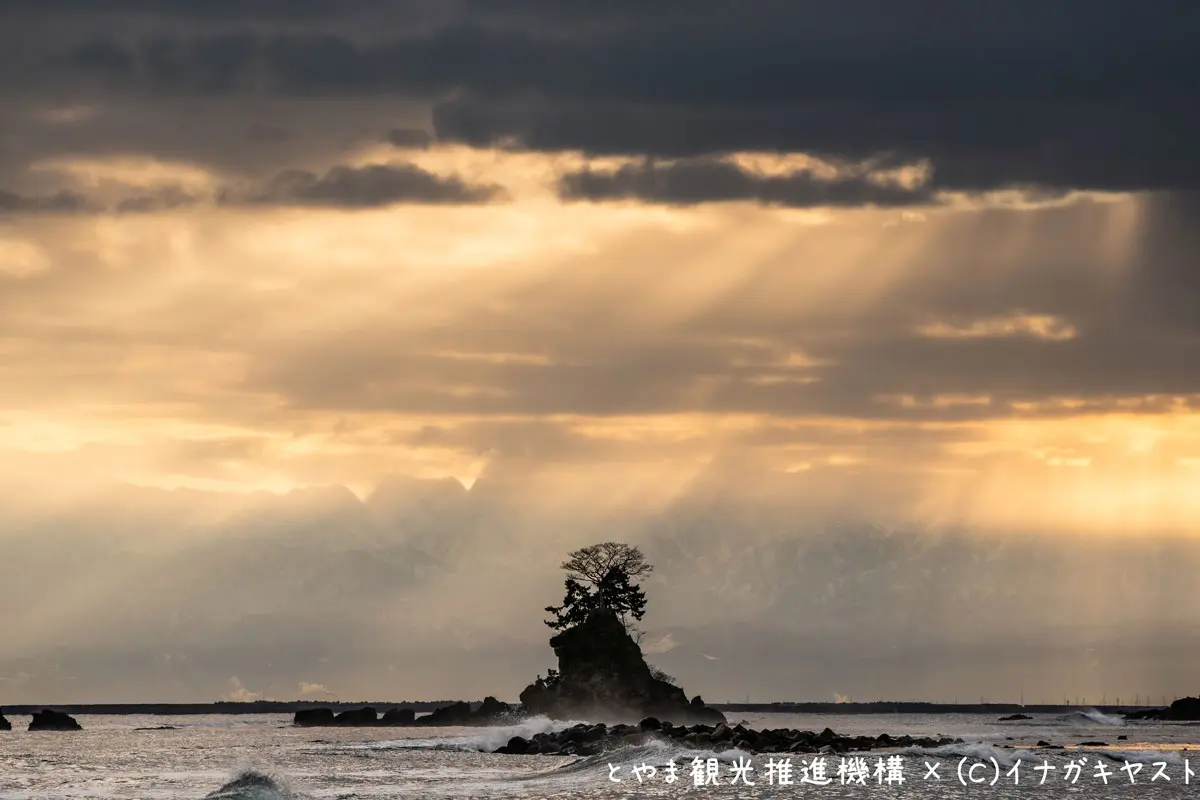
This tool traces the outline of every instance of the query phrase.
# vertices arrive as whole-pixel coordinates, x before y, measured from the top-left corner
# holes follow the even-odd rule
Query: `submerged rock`
[[[8,721],[3,714],[2,708],[0,710],[0,731],[11,731],[12,727],[11,722]]]
[[[540,680],[527,687],[520,695],[522,705],[529,714],[543,714],[555,719],[587,718],[614,721],[634,721],[649,717],[676,724],[719,723],[724,721],[724,714],[704,705],[699,696],[690,702],[682,689],[653,675],[639,648],[615,614],[599,610],[583,622],[552,637],[550,643],[558,659],[558,676],[549,682]]]
[[[1033,717],[1020,713],[1017,713],[999,718],[999,721],[1003,722],[1010,721],[1031,720]]]
[[[73,731],[82,730],[82,726],[72,717],[65,713],[47,709],[34,714],[28,727],[28,731]]]

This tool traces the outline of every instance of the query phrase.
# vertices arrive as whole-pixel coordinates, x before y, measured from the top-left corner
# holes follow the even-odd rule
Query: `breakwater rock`
[[[652,740],[667,741],[687,748],[721,750],[734,748],[753,753],[827,754],[913,746],[931,748],[962,742],[961,738],[894,736],[885,733],[877,736],[842,736],[827,728],[820,732],[790,729],[753,730],[740,725],[730,726],[726,724],[681,726],[649,717],[636,725],[581,724],[555,732],[537,734],[529,739],[514,737],[504,746],[493,752],[502,754],[591,755],[623,747],[640,745]]]

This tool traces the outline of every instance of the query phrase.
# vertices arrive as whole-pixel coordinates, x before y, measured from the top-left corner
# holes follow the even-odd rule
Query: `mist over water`
[[[260,697],[323,700],[478,699],[489,693],[511,701],[534,676],[554,664],[540,610],[562,594],[558,563],[570,548],[611,537],[640,545],[656,569],[644,585],[650,602],[642,644],[649,660],[710,701],[905,700],[1055,703],[1158,703],[1194,691],[1188,668],[1200,654],[1192,577],[1200,563],[1200,544],[1187,538],[1029,533],[927,524],[812,512],[802,477],[770,497],[701,485],[664,504],[601,513],[583,504],[567,509],[530,501],[520,482],[480,482],[469,492],[455,481],[402,481],[386,484],[365,502],[341,488],[239,497],[127,487],[49,515],[40,513],[0,523],[0,607],[28,609],[6,623],[6,647],[0,654],[0,686],[6,703],[250,700]]]

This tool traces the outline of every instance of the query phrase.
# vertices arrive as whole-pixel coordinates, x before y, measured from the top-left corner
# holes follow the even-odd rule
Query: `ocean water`
[[[1200,769],[1200,727],[1183,723],[1125,722],[1092,711],[1006,723],[978,715],[872,715],[732,714],[729,721],[757,728],[833,729],[840,734],[947,735],[967,742],[933,750],[901,749],[855,754],[866,759],[865,783],[841,783],[838,755],[823,759],[829,784],[801,783],[801,778],[821,779],[812,769],[812,756],[791,756],[791,785],[766,763],[784,756],[688,750],[659,742],[589,757],[495,755],[488,752],[514,737],[564,727],[543,718],[504,728],[294,728],[287,716],[267,715],[182,717],[79,716],[83,732],[26,733],[27,717],[11,717],[15,731],[0,733],[0,800],[63,800],[73,798],[276,800],[283,798],[570,798],[683,797],[740,798],[793,797],[1134,797],[1179,798],[1200,796]],[[715,755],[715,782],[697,786],[692,763],[699,756],[703,781]],[[1055,751],[1036,748],[1039,739],[1069,748]],[[1109,746],[1076,748],[1083,741],[1104,741]],[[677,766],[673,784],[665,778],[671,761]],[[927,766],[937,763],[936,780]],[[653,778],[643,765],[657,768]],[[1081,768],[1068,773],[1071,761]]]

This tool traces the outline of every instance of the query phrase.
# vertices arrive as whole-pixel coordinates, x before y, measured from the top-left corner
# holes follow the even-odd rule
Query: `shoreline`
[[[411,709],[420,714],[465,701],[436,701],[366,702],[324,701],[276,701],[196,703],[80,703],[14,704],[0,706],[5,715],[28,716],[42,709],[52,709],[71,714],[102,716],[138,715],[157,716],[286,714],[321,708],[348,710],[371,706],[382,708]],[[711,707],[727,713],[777,713],[833,715],[938,714],[1004,715],[1017,713],[1036,714],[1061,714],[1090,711],[1116,715],[1161,708],[1157,705],[1044,705],[1008,703],[952,704],[897,701],[880,701],[865,703],[791,702],[762,703],[711,703]],[[482,701],[468,701],[474,707]]]

